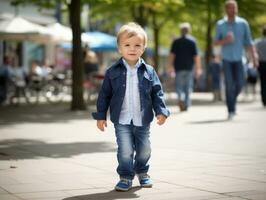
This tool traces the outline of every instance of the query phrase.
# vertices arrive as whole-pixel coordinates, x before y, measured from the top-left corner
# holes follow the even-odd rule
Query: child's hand
[[[104,127],[107,127],[107,123],[106,120],[97,120],[97,125],[98,129],[101,129],[99,130],[104,131]]]
[[[156,116],[157,120],[157,124],[161,125],[165,123],[166,117],[163,115],[158,115]]]

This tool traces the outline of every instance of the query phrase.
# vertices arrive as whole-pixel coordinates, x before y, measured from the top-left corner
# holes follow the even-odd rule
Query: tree
[[[79,0],[72,0],[70,4],[68,4],[68,6],[70,14],[70,21],[72,29],[73,37],[72,46],[73,44],[72,53],[72,77],[73,81],[72,90],[72,100],[71,109],[74,110],[85,110],[86,107],[85,104],[83,96],[83,76],[84,78],[83,71],[83,59],[81,43],[81,30],[80,21],[81,1]]]
[[[81,4],[82,4],[81,0],[62,0],[67,6],[70,16],[69,20],[71,25],[73,38],[72,43],[73,48],[72,49],[72,97],[71,110],[85,110],[86,108],[85,103],[83,97],[83,67],[82,63],[83,63],[81,43],[81,35],[80,18]],[[12,4],[15,6],[31,4],[34,4],[40,7],[40,9],[45,8],[54,8],[57,2],[61,0],[12,0]]]
[[[108,18],[108,23],[116,22],[135,21],[144,28],[152,30],[152,43],[154,46],[154,54],[153,58],[154,62],[153,64],[156,70],[159,65],[159,54],[160,38],[160,34],[164,27],[170,19],[175,19],[179,15],[178,12],[179,8],[182,7],[182,0],[160,0],[162,1],[154,0],[100,0],[96,1],[88,1],[93,5],[92,8],[91,13],[96,20],[98,20],[101,18]],[[119,7],[119,12],[116,11]]]

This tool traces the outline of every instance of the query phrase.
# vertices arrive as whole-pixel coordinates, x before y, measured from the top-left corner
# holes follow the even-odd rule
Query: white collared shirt
[[[141,108],[140,103],[139,84],[138,75],[137,70],[138,72],[138,68],[141,64],[141,60],[140,58],[134,67],[130,66],[123,58],[123,62],[126,67],[127,71],[126,78],[126,90],[125,95],[122,106],[119,118],[119,123],[123,125],[129,125],[132,119],[132,121],[134,126],[142,126]]]

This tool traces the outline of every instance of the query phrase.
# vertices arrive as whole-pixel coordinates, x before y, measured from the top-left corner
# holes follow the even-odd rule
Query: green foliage
[[[115,34],[115,28],[117,25],[125,23],[129,21],[135,21],[144,26],[150,34],[154,28],[160,28],[160,33],[159,42],[160,46],[168,48],[173,38],[179,34],[179,23],[186,21],[191,23],[194,35],[199,43],[200,48],[204,51],[208,39],[206,37],[207,29],[209,24],[212,37],[213,35],[216,21],[224,16],[224,0],[82,0],[82,3],[86,3],[89,4],[90,10],[90,20],[93,26],[94,25],[100,22],[100,26],[96,26],[102,31]],[[247,19],[251,27],[252,34],[254,38],[261,36],[261,29],[266,20],[266,0],[254,0],[250,1],[244,0],[237,0],[239,8],[239,15]],[[25,5],[29,3],[35,4],[43,8],[50,8],[55,6],[57,0],[13,0],[13,5]],[[154,46],[153,35],[149,34],[151,42],[151,46]],[[60,0],[65,5],[71,1],[68,0]]]
[[[29,4],[33,4],[39,6],[41,8],[53,8],[51,7],[55,6],[56,2],[56,0],[12,0],[11,3],[12,5],[17,6],[25,6]]]
[[[249,23],[251,28],[252,33],[255,38],[261,36],[261,30],[264,24],[266,24],[266,1],[264,0],[255,0],[251,1],[243,0],[238,0],[239,14],[241,16],[248,20]]]

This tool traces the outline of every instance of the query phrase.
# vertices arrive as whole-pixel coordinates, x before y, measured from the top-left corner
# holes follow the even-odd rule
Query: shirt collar
[[[126,66],[123,60],[125,60],[121,57],[114,65],[116,67],[120,67],[118,66],[122,67],[126,67]],[[146,65],[147,65],[143,59],[141,58],[138,59],[140,60],[136,63],[140,64],[136,67],[143,67],[146,71],[147,69]]]
[[[236,15],[233,23],[234,23],[239,21],[239,17]],[[229,23],[228,22],[228,17],[227,16],[223,16],[225,17],[223,18],[225,22]]]
[[[139,59],[135,65],[135,69],[139,68],[140,67],[142,63],[142,59],[140,57]],[[129,64],[128,64],[124,58],[122,58],[123,63],[126,67],[128,69],[132,69]]]

